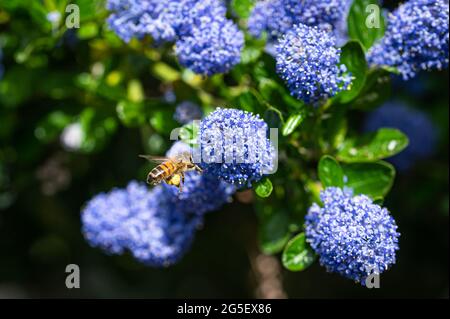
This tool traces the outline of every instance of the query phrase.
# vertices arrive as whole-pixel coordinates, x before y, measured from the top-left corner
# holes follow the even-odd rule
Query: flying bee
[[[181,194],[186,171],[194,170],[201,173],[202,169],[196,164],[193,161],[192,155],[188,152],[184,152],[172,157],[158,157],[146,155],[138,155],[141,157],[158,164],[158,165],[149,172],[147,178],[147,183],[151,185],[156,185],[164,181],[169,185],[176,186]]]

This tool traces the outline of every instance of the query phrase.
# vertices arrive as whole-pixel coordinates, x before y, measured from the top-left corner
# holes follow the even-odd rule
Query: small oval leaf
[[[408,140],[407,136],[397,129],[389,128],[382,128],[373,133],[366,134],[360,137],[350,139],[346,140],[337,155],[337,157],[340,161],[347,162],[361,162],[374,161],[390,157],[402,151],[408,144]]]
[[[272,183],[269,178],[265,177],[263,179],[256,184],[255,191],[258,196],[264,198],[268,197],[272,193],[273,187]]]
[[[285,136],[290,135],[302,122],[304,118],[304,115],[301,113],[295,113],[297,114],[292,114],[287,120],[282,129],[282,135]]]
[[[353,189],[354,194],[364,194],[379,202],[380,199],[385,197],[392,187],[395,176],[395,168],[390,164],[383,161],[372,163],[354,163],[341,165],[345,175],[344,180],[344,185]]]
[[[339,102],[344,104],[350,102],[356,98],[360,93],[364,86],[366,80],[368,68],[364,51],[361,45],[358,41],[350,41],[343,46],[341,54],[340,63],[346,66],[352,77],[352,81],[349,89],[341,92],[335,97]]]
[[[384,35],[385,29],[385,20],[378,0],[354,0],[350,9],[347,20],[349,37],[354,40],[358,40],[363,44],[365,49],[367,50],[379,39]]]
[[[283,252],[282,257],[282,262],[284,267],[292,271],[301,271],[307,268],[315,261],[316,257],[314,252],[311,247],[307,244],[305,235],[304,233],[300,233],[289,241],[286,246]]]

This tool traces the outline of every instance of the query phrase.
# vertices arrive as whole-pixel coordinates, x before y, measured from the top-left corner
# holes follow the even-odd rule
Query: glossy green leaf
[[[380,7],[378,0],[354,0],[350,9],[347,20],[348,30],[349,37],[354,40],[357,40],[361,42],[366,50],[367,50],[373,45],[375,41],[379,39],[384,35],[385,29],[385,20]]]
[[[356,99],[351,102],[350,107],[356,109],[367,110],[371,110],[380,105],[387,100],[388,100],[391,95],[391,76],[389,72],[385,70],[381,69],[375,69],[368,72],[364,86],[359,95]]]
[[[268,197],[272,193],[273,187],[272,183],[270,179],[266,177],[265,177],[255,185],[255,192],[259,197],[264,198]]]
[[[389,128],[382,128],[374,133],[369,133],[361,136],[346,140],[337,155],[338,160],[345,162],[357,162],[374,161],[390,157],[402,151],[408,144],[408,140],[407,136],[397,129]]]
[[[395,169],[391,164],[382,161],[371,163],[361,163],[343,164],[342,167],[344,174],[344,185],[353,189],[355,194],[364,194],[369,196],[373,199],[379,200],[380,198],[384,198],[390,190],[393,184],[395,176]]]
[[[332,157],[328,155],[324,155],[320,160],[318,166],[318,172],[319,178],[324,188],[332,186],[342,187],[344,183],[344,174],[342,169],[338,162]]]
[[[364,86],[366,79],[368,67],[367,64],[364,51],[360,43],[356,41],[349,41],[342,49],[340,63],[345,65],[348,71],[351,75],[352,79],[349,89],[343,91],[338,94],[335,98],[341,103],[347,103],[356,98],[361,91]]]
[[[289,135],[301,124],[305,117],[303,113],[297,113],[289,116],[289,118],[288,118],[283,126],[282,131],[282,135],[285,136]]]
[[[313,250],[308,244],[304,233],[300,233],[289,241],[284,249],[282,256],[282,262],[284,267],[292,271],[302,271],[309,267],[315,260],[316,256]]]
[[[319,142],[321,146],[323,153],[334,153],[337,148],[342,144],[345,139],[347,133],[348,127],[348,123],[346,115],[347,108],[340,106],[336,107],[331,109],[332,112],[328,113],[326,118],[322,120],[321,126],[321,130],[319,138]]]
[[[252,8],[254,4],[255,0],[232,0],[231,2],[231,6],[234,12],[240,17],[245,19],[249,17]]]

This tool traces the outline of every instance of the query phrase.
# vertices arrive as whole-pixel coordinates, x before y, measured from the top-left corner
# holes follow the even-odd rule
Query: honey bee
[[[147,183],[151,185],[156,185],[164,181],[169,185],[172,185],[177,187],[181,194],[182,190],[186,171],[194,170],[201,173],[202,169],[196,164],[193,161],[192,155],[188,152],[184,152],[172,157],[158,157],[147,155],[138,155],[141,157],[158,164],[158,165],[149,172],[147,178]]]

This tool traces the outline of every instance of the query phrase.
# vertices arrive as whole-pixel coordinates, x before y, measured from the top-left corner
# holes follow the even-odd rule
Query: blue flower
[[[185,175],[185,181],[183,185],[183,190],[180,194],[176,187],[165,184],[161,185],[166,193],[166,197],[173,199],[173,203],[181,211],[188,213],[202,214],[217,210],[227,203],[231,202],[231,198],[236,189],[233,185],[221,180],[216,176],[208,174],[203,174],[193,171],[188,171]],[[188,152],[194,156],[195,151],[182,141],[175,142],[166,154],[166,156],[171,157],[181,153]]]
[[[200,120],[203,114],[202,111],[198,105],[189,101],[185,101],[177,105],[174,115],[174,119],[181,124],[186,124],[194,120]]]
[[[249,32],[253,37],[261,37],[263,32],[267,32],[270,41],[274,41],[292,27],[294,23],[292,18],[286,11],[282,0],[270,0],[266,1],[260,1],[255,4],[247,23]]]
[[[101,248],[110,254],[119,254],[129,250],[135,258],[146,265],[158,267],[168,266],[180,260],[189,248],[193,240],[196,230],[203,222],[203,215],[208,212],[216,210],[231,201],[231,196],[235,191],[235,187],[211,175],[205,175],[190,171],[186,173],[185,181],[182,193],[178,193],[178,189],[173,186],[162,184],[155,187],[149,192],[146,185],[132,181],[125,189],[115,189],[106,194],[102,193],[97,195],[87,203],[82,212],[82,230],[85,237],[92,246]],[[173,156],[182,152],[191,152],[190,147],[182,142],[176,142],[166,155]]]
[[[148,35],[152,37],[156,43],[176,40],[176,27],[178,24],[178,15],[180,3],[169,0],[143,0],[139,1],[133,0],[108,0],[107,5],[107,9],[113,11],[107,21],[110,27],[119,37],[128,42],[134,37],[141,39]]]
[[[276,48],[277,50],[276,62],[277,72],[283,80],[285,80],[292,95],[301,100],[307,103],[316,104],[333,96],[339,92],[348,88],[351,81],[351,77],[346,71],[345,65],[338,66],[340,57],[341,50],[336,48],[334,36],[328,32],[321,30],[317,28],[299,24],[285,34]]]
[[[376,65],[385,65],[397,68],[404,80],[414,77],[420,70],[431,70],[436,69],[440,70],[448,67],[449,59],[449,19],[448,21],[449,9],[448,0],[411,0],[399,6],[394,12],[389,14],[387,28],[385,35],[377,44],[372,47],[368,53],[368,59],[371,64]]]
[[[149,192],[144,184],[139,184],[135,182],[130,182],[126,189],[116,189],[106,194],[99,194],[88,202],[82,213],[82,229],[85,237],[92,246],[99,247],[112,254],[119,254],[127,250],[131,252],[136,259],[150,266],[162,267],[175,263],[184,255],[193,240],[196,228],[201,222],[201,215],[188,213],[178,210],[173,203],[172,199],[166,196],[164,191],[160,186]]]
[[[199,74],[210,75],[217,73],[224,73],[228,71],[235,65],[240,62],[241,51],[244,45],[244,37],[241,31],[230,20],[215,18],[214,19],[204,18],[199,24],[192,27],[191,34],[183,37],[176,42],[176,54],[181,65],[186,67]]]
[[[211,174],[239,187],[250,186],[255,182],[259,181],[264,175],[272,172],[276,155],[273,146],[267,137],[268,127],[264,121],[251,113],[235,109],[225,109],[217,108],[216,110],[203,119],[200,125],[199,136],[198,135],[201,155],[201,165],[205,170],[205,174]]]
[[[167,42],[176,42],[176,52],[181,64],[200,74],[210,75],[225,72],[240,61],[240,53],[243,47],[244,39],[242,33],[232,21],[226,19],[226,8],[223,2],[219,0],[144,0],[140,1],[130,0],[109,0],[107,8],[113,12],[108,19],[109,27],[121,38],[128,43],[134,37],[141,39],[148,35],[152,37],[156,44]]]
[[[389,102],[369,114],[364,125],[364,130],[370,132],[375,131],[383,127],[397,128],[409,137],[409,144],[407,148],[400,153],[388,159],[391,162],[401,171],[406,171],[420,159],[424,159],[432,155],[436,147],[437,137],[437,130],[433,123],[426,113],[411,108],[399,102]]]
[[[310,26],[315,26],[328,31],[333,31],[345,21],[346,15],[350,7],[351,1],[347,0],[331,0],[326,1],[322,0],[305,0],[301,1],[295,0],[267,0],[257,2],[252,11],[248,21],[248,27],[250,34],[256,37],[260,37],[263,32],[267,32],[271,42],[279,38],[299,23]]]
[[[365,280],[369,274],[376,273],[380,274],[396,262],[396,252],[399,248],[398,243],[399,234],[394,220],[387,209],[373,203],[371,199],[364,195],[353,196],[352,191],[333,187],[328,187],[320,195],[323,207],[314,203],[310,208],[305,218],[305,230],[307,241],[319,256],[320,263],[330,272],[334,272],[365,285]]]

